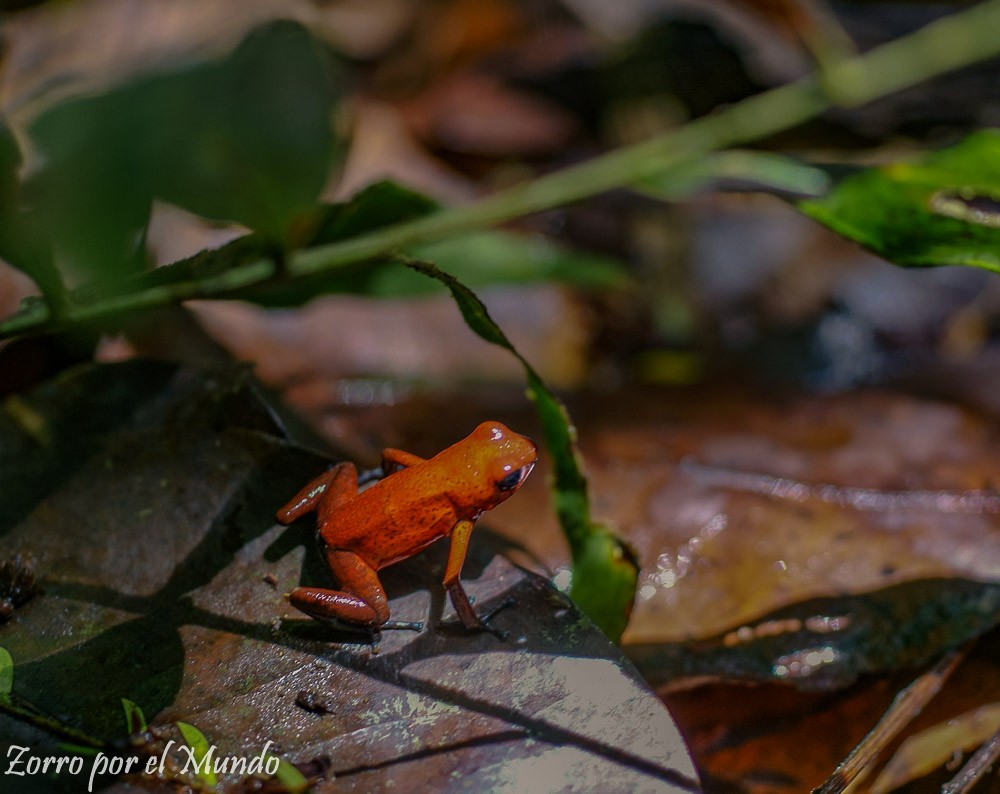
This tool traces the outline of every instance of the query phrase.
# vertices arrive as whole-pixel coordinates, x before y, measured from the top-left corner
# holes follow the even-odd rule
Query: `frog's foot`
[[[514,598],[508,596],[497,606],[481,617],[473,612],[473,619],[468,622],[464,620],[458,621],[444,621],[438,624],[439,628],[450,630],[460,626],[470,632],[485,632],[491,634],[501,641],[505,641],[509,637],[509,632],[498,629],[491,625],[493,618],[501,611],[515,604]]]
[[[389,621],[376,627],[369,628],[369,641],[373,655],[378,655],[380,651],[380,644],[382,631],[391,630],[406,630],[418,632],[422,631],[425,625],[421,622],[393,621]]]
[[[515,602],[512,596],[508,596],[496,607],[480,618],[482,625],[482,629],[492,634],[502,641],[505,641],[509,637],[509,632],[493,628],[491,624],[492,620],[498,613],[507,608],[514,606]]]

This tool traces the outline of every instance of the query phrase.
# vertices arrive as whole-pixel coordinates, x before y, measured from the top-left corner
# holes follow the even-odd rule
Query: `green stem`
[[[0,698],[0,712],[32,726],[60,739],[80,745],[97,749],[103,749],[108,746],[106,742],[85,732],[67,725],[29,706],[16,704],[7,698]]]
[[[412,244],[494,224],[562,205],[651,178],[677,164],[725,147],[742,144],[786,130],[821,114],[836,103],[849,106],[862,104],[947,72],[1000,54],[1000,0],[988,0],[969,9],[940,20],[914,33],[858,56],[834,63],[824,72],[822,81],[813,75],[765,92],[642,143],[616,150],[588,161],[499,192],[470,205],[441,211],[428,217],[390,227],[349,240],[297,252],[288,259],[284,277],[294,279],[385,255]],[[42,312],[16,316],[0,324],[0,338],[51,331],[125,311],[160,306],[187,299],[222,297],[273,278],[272,262],[258,262],[236,267],[216,278],[157,287],[84,306],[75,306],[56,322]]]
[[[757,95],[727,109],[692,122],[679,129],[635,145],[616,150],[588,161],[510,188],[472,204],[443,211],[427,217],[394,226],[344,242],[308,249],[293,257],[289,270],[293,275],[306,275],[381,255],[398,248],[468,230],[501,223],[525,215],[553,208],[649,178],[681,162],[717,149],[762,137],[806,120],[820,113],[828,106],[814,82],[803,80]]]

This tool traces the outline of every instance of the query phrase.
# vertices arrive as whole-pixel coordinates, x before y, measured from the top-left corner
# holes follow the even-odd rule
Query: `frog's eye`
[[[530,471],[530,465],[516,470],[507,475],[497,483],[497,488],[502,491],[509,491],[515,489],[525,478]]]

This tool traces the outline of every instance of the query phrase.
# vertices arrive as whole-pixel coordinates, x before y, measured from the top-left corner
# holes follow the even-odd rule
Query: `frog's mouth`
[[[517,489],[521,485],[531,472],[536,463],[532,462],[506,475],[497,485],[498,489],[502,492],[510,492]]]

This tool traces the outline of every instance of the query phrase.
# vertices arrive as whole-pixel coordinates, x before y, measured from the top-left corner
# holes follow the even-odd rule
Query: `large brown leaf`
[[[329,759],[328,779],[315,790],[371,790],[413,780],[434,790],[589,787],[605,790],[687,790],[697,785],[692,765],[670,717],[629,664],[549,583],[517,568],[491,550],[488,531],[479,530],[463,577],[481,609],[512,596],[517,604],[496,617],[497,626],[511,632],[508,641],[435,626],[447,608],[440,584],[445,550],[439,547],[383,573],[395,619],[430,621],[422,633],[386,632],[378,656],[352,636],[301,618],[280,596],[303,579],[326,583],[307,520],[286,529],[275,525],[273,511],[327,462],[289,442],[243,372],[205,374],[137,362],[79,369],[19,399],[18,411],[0,416],[0,529],[5,549],[32,555],[44,590],[0,630],[0,644],[8,648],[15,662],[14,693],[66,722],[108,739],[125,733],[119,698],[135,700],[159,726],[178,720],[196,725],[223,754],[256,755],[270,739],[291,762]],[[39,731],[3,717],[0,722],[3,744],[42,741]],[[322,700],[330,713],[319,715],[295,705],[302,690]],[[32,792],[61,784],[26,778]],[[62,790],[80,790],[82,781],[63,776]]]
[[[636,607],[623,643],[665,643],[714,637],[791,605],[813,599],[867,593],[921,579],[960,579],[996,583],[1000,564],[1000,500],[995,491],[1000,469],[995,452],[997,421],[952,402],[932,400],[897,391],[852,392],[834,396],[764,395],[718,383],[690,390],[636,389],[569,401],[589,476],[595,516],[612,523],[637,550],[642,569]],[[493,387],[488,394],[467,391],[461,398],[414,399],[385,408],[329,407],[315,422],[331,438],[374,460],[375,439],[427,453],[457,424],[469,423],[486,402],[502,421],[531,433],[531,421],[502,390]],[[534,476],[514,499],[496,511],[492,526],[528,552],[521,559],[556,572],[568,565],[564,542],[548,511],[543,477]]]

